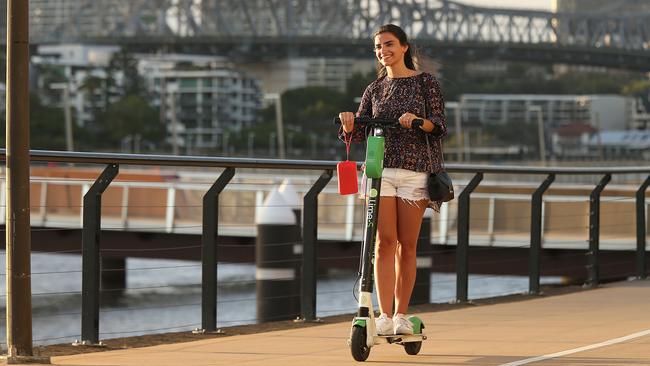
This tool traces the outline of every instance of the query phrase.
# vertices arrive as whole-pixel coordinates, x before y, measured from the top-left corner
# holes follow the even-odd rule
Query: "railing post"
[[[431,251],[431,221],[432,216],[430,210],[426,210],[420,228],[416,250],[416,279],[412,294],[410,303],[415,304],[426,304],[430,302],[431,284],[431,275],[433,264],[433,259]]]
[[[101,198],[102,194],[119,172],[119,164],[109,164],[97,179],[84,196],[83,201],[82,255],[82,326],[81,343],[85,345],[99,345],[99,340],[100,281],[100,253],[99,249],[101,228]]]
[[[234,176],[235,172],[235,168],[229,167],[223,171],[219,177],[203,197],[202,228],[202,236],[201,240],[202,248],[202,329],[196,331],[200,333],[207,332],[217,332],[217,256],[218,220],[218,201],[219,195]]]
[[[599,248],[600,216],[600,197],[602,192],[611,179],[611,174],[606,174],[601,180],[590,194],[589,233],[589,240],[588,263],[587,267],[588,273],[588,285],[593,288],[598,286],[599,280]]]
[[[646,226],[645,203],[645,192],[650,183],[650,175],[644,182],[636,192],[636,216],[637,238],[637,250],[636,254],[637,264],[637,279],[644,279],[647,277],[646,272]]]
[[[469,272],[468,268],[469,246],[469,234],[470,224],[469,220],[470,212],[470,195],[483,179],[483,173],[478,171],[459,196],[458,201],[457,236],[456,261],[456,273],[457,277],[456,296],[456,302],[468,302],[468,278]]]
[[[545,180],[532,195],[531,208],[531,238],[529,254],[529,293],[538,295],[540,292],[540,260],[542,237],[542,201],[543,195],[555,179],[555,174],[549,174]]]
[[[316,277],[317,267],[316,245],[317,241],[318,195],[325,187],[331,179],[333,174],[332,170],[325,170],[304,197],[303,202],[304,221],[302,234],[303,240],[302,266],[301,277],[301,317],[303,321],[312,321],[316,320],[316,289],[317,281]]]

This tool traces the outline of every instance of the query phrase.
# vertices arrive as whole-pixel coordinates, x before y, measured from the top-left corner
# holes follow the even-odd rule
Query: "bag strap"
[[[423,95],[424,108],[425,112],[425,120],[428,115],[428,104],[427,102],[428,98],[427,93],[427,89],[423,78],[420,79],[420,84]],[[433,169],[433,161],[432,154],[429,142],[429,134],[425,131],[425,136],[427,144],[427,148],[431,169]],[[443,170],[445,166],[444,157],[442,147],[442,143],[440,139],[438,141],[442,163]],[[435,129],[435,123],[434,126]]]
[[[349,161],[350,150],[352,139],[352,132],[348,133],[350,134],[344,132],[344,141],[346,145],[346,161]],[[349,138],[348,140],[348,136],[349,134]]]

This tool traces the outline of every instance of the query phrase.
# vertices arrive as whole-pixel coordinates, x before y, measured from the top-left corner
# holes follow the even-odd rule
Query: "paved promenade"
[[[385,345],[373,347],[367,363],[374,365],[484,365],[488,366],[549,365],[604,365],[613,366],[650,365],[650,281],[633,281],[609,285],[594,290],[517,302],[472,307],[454,310],[421,314],[426,326],[425,332],[429,337],[418,356],[408,356],[401,346]],[[70,356],[54,357],[51,361],[57,365],[133,365],[182,366],[199,365],[355,365],[346,343],[349,331],[349,323],[338,323],[314,327],[211,339],[186,343]]]

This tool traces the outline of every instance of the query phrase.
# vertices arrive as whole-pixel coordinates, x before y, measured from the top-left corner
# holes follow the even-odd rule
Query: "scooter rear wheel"
[[[364,361],[368,358],[370,351],[370,347],[367,346],[366,328],[358,325],[354,325],[352,330],[350,346],[351,351],[353,358],[357,361]]]
[[[420,352],[422,344],[422,343],[423,342],[420,341],[416,342],[410,342],[404,343],[404,347],[407,354],[412,355],[416,355]],[[417,333],[421,333],[424,328],[424,324],[418,319],[418,321],[420,324],[419,331],[418,329]]]
[[[422,344],[421,340],[418,342],[412,342],[404,343],[404,347],[407,354],[412,355],[416,355],[420,352]]]

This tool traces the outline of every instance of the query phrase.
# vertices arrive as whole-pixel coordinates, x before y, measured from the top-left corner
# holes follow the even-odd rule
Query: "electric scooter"
[[[357,361],[365,361],[368,357],[373,346],[383,344],[397,344],[403,346],[408,355],[417,355],[421,349],[422,341],[428,339],[423,333],[424,325],[420,318],[411,315],[409,319],[413,324],[413,335],[378,335],[375,326],[375,319],[372,301],[373,283],[373,270],[379,208],[379,202],[384,153],[384,129],[400,127],[398,119],[379,119],[363,117],[356,117],[355,126],[362,124],[371,129],[367,142],[365,167],[366,185],[366,216],[364,222],[364,235],[361,248],[358,311],[357,315],[353,320],[350,335],[348,342],[353,358]],[[412,128],[416,128],[422,125],[423,121],[417,118],[412,124]],[[340,118],[335,118],[335,124],[341,124]]]

